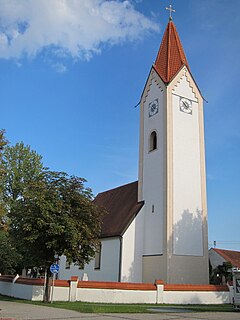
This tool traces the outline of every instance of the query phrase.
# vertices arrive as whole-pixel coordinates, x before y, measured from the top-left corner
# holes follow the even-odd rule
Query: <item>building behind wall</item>
[[[95,260],[81,269],[77,266],[70,266],[70,270],[65,268],[65,257],[61,257],[60,264],[60,279],[67,279],[72,275],[79,275],[88,274],[88,280],[138,282],[152,282],[156,279],[161,279],[167,283],[177,283],[208,284],[208,246],[205,159],[204,140],[203,105],[203,98],[193,77],[174,23],[171,19],[166,28],[155,63],[152,66],[141,97],[140,110],[140,133],[139,176],[138,181],[98,194],[94,202],[106,208],[108,215],[104,217],[101,238],[101,246]]]

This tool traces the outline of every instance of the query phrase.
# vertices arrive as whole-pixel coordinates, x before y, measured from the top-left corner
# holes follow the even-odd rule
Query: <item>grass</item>
[[[83,313],[153,313],[148,309],[163,308],[167,308],[182,309],[189,310],[193,312],[233,312],[233,306],[229,304],[217,305],[171,305],[163,304],[159,305],[155,304],[108,304],[96,303],[74,302],[55,302],[52,304],[47,304],[40,302],[25,300],[18,299],[0,295],[0,301],[9,301],[23,303],[28,303],[36,305],[46,306],[50,307],[66,309]]]

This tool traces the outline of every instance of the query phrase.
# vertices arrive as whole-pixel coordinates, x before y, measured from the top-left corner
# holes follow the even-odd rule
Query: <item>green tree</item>
[[[18,253],[14,244],[9,236],[8,232],[4,230],[1,229],[0,232],[0,273],[3,274],[12,274],[16,272],[16,269],[22,257],[21,257],[20,253]]]
[[[18,143],[14,146],[6,146],[6,140],[4,137],[4,131],[1,131],[3,135],[0,135],[1,140],[0,146],[4,147],[3,151],[1,155],[0,170],[1,174],[0,179],[0,208],[1,224],[7,227],[9,213],[13,209],[15,200],[19,198],[23,197],[24,190],[26,189],[31,181],[39,176],[43,169],[42,158],[34,151],[30,149],[30,146],[25,146],[22,142]]]
[[[20,197],[23,197],[24,191],[29,185],[33,180],[37,179],[44,169],[42,161],[42,157],[35,152],[37,151],[31,150],[30,146],[25,146],[22,142],[17,144],[14,146],[9,146],[5,147],[2,156],[2,167],[3,175],[2,179],[3,191],[3,195],[5,202],[9,204],[14,201]]]
[[[15,201],[16,205],[10,216],[11,222],[10,231],[29,266],[33,266],[43,268],[47,271],[47,285],[45,295],[45,301],[49,301],[49,280],[50,274],[49,267],[54,261],[56,255],[60,256],[64,254],[70,262],[79,264],[88,263],[95,253],[95,250],[99,242],[98,239],[101,227],[101,219],[103,211],[93,204],[91,190],[84,187],[84,179],[74,176],[70,177],[65,173],[45,171],[38,179],[34,180],[24,192],[22,197]]]
[[[5,132],[4,130],[0,130],[0,230],[4,227],[5,223],[4,222],[4,212],[3,195],[3,182],[4,172],[2,162],[2,153],[4,148],[7,144],[8,143],[5,137]]]
[[[4,147],[7,143],[7,141],[5,137],[5,130],[1,129],[0,132],[0,153],[1,153]]]
[[[49,301],[49,284],[50,272],[49,267],[55,260],[56,255],[60,256],[64,254],[70,262],[79,264],[88,263],[95,254],[95,250],[99,243],[98,238],[100,231],[103,211],[93,204],[91,190],[84,185],[85,179],[74,176],[70,177],[66,173],[58,172],[52,172],[43,167],[42,158],[33,150],[21,143],[11,147],[6,147],[3,154],[2,165],[4,172],[4,176],[2,180],[3,196],[3,201],[5,205],[5,210],[8,221],[8,226],[9,234],[14,241],[17,251],[23,258],[23,262],[22,267],[29,268],[36,267],[45,269],[47,272],[47,283],[45,295],[45,301]]]
[[[43,169],[41,158],[35,151],[31,151],[29,146],[26,146],[22,143],[18,143],[14,146],[7,146],[7,142],[4,135],[4,130],[0,130],[0,135],[0,239],[1,243],[0,248],[0,268],[2,273],[15,273],[17,266],[21,267],[21,255],[14,240],[9,234],[10,218],[12,212],[16,206],[16,200],[23,197],[24,191],[32,180],[39,176]]]
[[[223,280],[224,278],[224,282],[231,281],[232,279],[232,275],[231,270],[233,266],[232,265],[230,262],[223,262],[222,265],[218,265],[217,267],[212,270],[210,278],[210,283],[215,284],[223,284]]]
[[[21,258],[20,254],[18,254],[14,245],[11,240],[7,231],[6,219],[4,214],[3,193],[3,182],[4,172],[2,164],[2,153],[8,142],[5,137],[5,130],[0,130],[0,186],[0,273],[5,274],[14,273],[19,262]]]

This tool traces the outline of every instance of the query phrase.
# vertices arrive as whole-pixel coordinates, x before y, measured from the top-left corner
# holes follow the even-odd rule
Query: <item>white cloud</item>
[[[55,63],[53,64],[52,65],[53,69],[59,73],[63,73],[67,71],[67,68],[64,64],[60,63]]]
[[[96,53],[101,52],[102,44],[114,45],[126,41],[133,41],[141,38],[145,32],[154,31],[158,31],[158,26],[153,22],[135,9],[130,1],[108,0],[0,0],[0,58],[11,59],[9,58],[20,59],[23,57],[29,57],[33,58],[39,53],[44,50],[58,58],[65,57],[71,57],[75,59],[90,59]]]

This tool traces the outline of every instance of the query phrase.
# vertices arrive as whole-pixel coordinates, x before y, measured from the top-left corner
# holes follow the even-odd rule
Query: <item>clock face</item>
[[[192,105],[191,101],[185,98],[180,98],[180,111],[181,111],[188,114],[192,114]]]
[[[157,112],[158,114],[158,99],[155,99],[155,100],[149,103],[148,111],[149,117],[150,117],[156,114]]]

